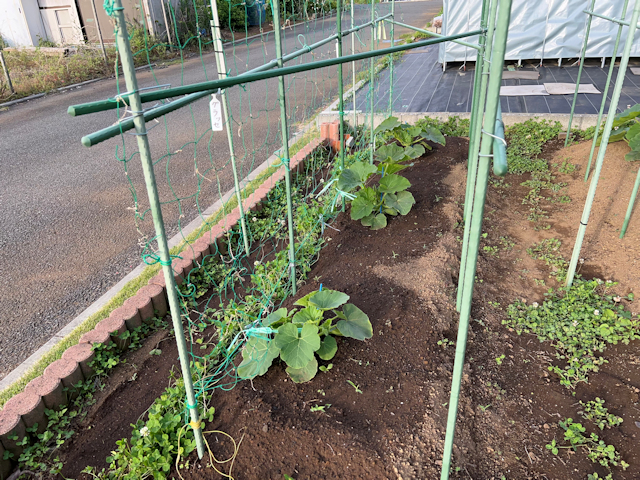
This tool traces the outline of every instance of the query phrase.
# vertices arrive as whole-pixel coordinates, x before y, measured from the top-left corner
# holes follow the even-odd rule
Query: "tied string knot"
[[[141,256],[143,262],[147,265],[153,265],[157,263],[163,266],[172,266],[172,259],[178,258],[182,260],[182,257],[178,255],[169,255],[169,261],[164,261],[159,255],[154,252],[147,253],[143,253]],[[145,246],[145,251],[148,250],[148,246]]]
[[[103,7],[108,16],[113,17],[116,11],[121,11],[125,9],[122,7],[115,8],[114,5],[114,1],[112,0],[104,0],[104,2]]]

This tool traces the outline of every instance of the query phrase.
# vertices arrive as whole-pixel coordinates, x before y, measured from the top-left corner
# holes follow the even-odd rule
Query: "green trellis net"
[[[250,251],[246,254],[241,227],[236,225],[208,256],[192,270],[179,288],[183,322],[190,347],[197,397],[205,398],[204,393],[216,389],[231,389],[239,380],[234,359],[249,338],[267,338],[270,330],[260,326],[259,321],[280,306],[291,293],[288,252],[287,203],[284,181],[279,181],[269,195],[269,204],[259,212],[245,212]],[[211,131],[208,96],[147,125],[157,184],[167,235],[181,238],[184,252],[197,237],[205,233],[235,207],[235,196],[227,194],[233,189],[233,175],[227,131]],[[217,78],[211,27],[211,9],[205,0],[182,0],[166,4],[170,32],[156,38],[147,31],[145,18],[128,18],[128,31],[136,64],[149,66],[149,73],[138,75],[139,89],[164,88],[168,79],[181,85]],[[296,281],[302,283],[328,238],[324,233],[341,209],[342,197],[335,184],[340,166],[329,150],[319,149],[298,173],[292,173],[292,195],[295,231]],[[228,88],[229,118],[224,127],[231,131],[239,179],[244,179],[274,153],[277,159],[282,145],[277,78]],[[236,76],[275,59],[271,8],[257,0],[242,2],[218,0],[220,23],[225,40],[224,51],[229,75]],[[299,134],[290,154],[319,134],[314,117],[336,100],[338,93],[337,67],[328,67],[285,77],[289,138]],[[314,44],[336,32],[336,1],[293,0],[281,3],[283,55]],[[142,258],[151,264],[156,258],[153,225],[146,197],[135,136],[122,132],[115,151],[116,159],[121,162],[131,195],[131,206]],[[347,156],[346,163],[369,158],[369,135],[364,126],[347,125],[345,132],[355,137],[357,147]],[[352,21],[348,2],[342,14],[343,30],[370,21],[372,5],[355,5]],[[334,41],[290,61],[287,65],[316,61],[337,56]],[[343,67],[345,92],[353,80],[352,67],[356,70],[357,81],[369,79],[371,63],[367,60]],[[343,55],[370,49],[370,27],[355,34],[355,51],[348,36],[343,39]],[[389,13],[390,4],[377,4],[375,18]],[[224,208],[215,215],[206,209],[219,200]],[[193,234],[184,231],[192,221],[203,224]],[[111,0],[105,0],[104,8],[110,16],[115,11]],[[115,113],[119,119],[132,113],[119,106]],[[345,95],[345,109],[351,109],[351,98]],[[169,74],[159,67],[172,62]],[[140,0],[138,12],[146,12]],[[250,359],[260,364],[265,358]],[[375,95],[369,86],[368,95]]]

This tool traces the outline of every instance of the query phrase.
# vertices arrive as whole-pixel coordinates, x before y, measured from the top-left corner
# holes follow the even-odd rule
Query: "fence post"
[[[285,169],[285,179],[287,203],[287,215],[289,235],[289,262],[291,280],[292,294],[295,295],[297,290],[296,279],[294,234],[293,215],[293,211],[291,191],[291,182],[290,161],[288,139],[288,126],[286,110],[286,94],[284,76],[278,76],[278,90],[281,121],[282,140],[281,161]],[[276,56],[278,69],[283,67],[283,53],[282,48],[279,0],[272,0],[273,23],[274,27]]]
[[[153,166],[147,133],[134,66],[121,0],[113,0],[113,14],[116,20],[117,40],[118,50],[121,58],[122,66],[135,126],[136,134],[149,201],[157,237],[159,260],[163,268],[172,320],[178,348],[181,367],[187,398],[187,407],[192,421],[188,424],[193,428],[199,459],[204,456],[204,442],[194,390],[186,341],[184,333],[176,285],[171,266],[171,261]]]
[[[10,76],[8,69],[6,65],[2,50],[2,48],[0,48],[0,62],[2,66],[4,73],[6,79],[10,90],[11,94],[15,93]]]
[[[222,100],[223,114],[225,119],[227,136],[230,153],[230,157],[233,174],[234,185],[240,216],[240,220],[244,243],[245,252],[248,257],[250,253],[249,240],[247,232],[245,213],[244,212],[238,174],[237,170],[235,150],[233,142],[233,133],[231,127],[231,118],[228,98],[224,90],[221,94]],[[216,0],[211,0],[210,4],[212,13],[211,25],[216,63],[219,79],[223,79],[227,77],[226,61],[224,55],[224,49],[221,38],[219,19]]]

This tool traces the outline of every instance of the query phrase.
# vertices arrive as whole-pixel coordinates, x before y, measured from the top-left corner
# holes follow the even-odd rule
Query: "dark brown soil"
[[[326,234],[329,241],[298,296],[323,287],[343,291],[370,316],[375,336],[367,341],[341,340],[331,370],[302,385],[293,384],[277,361],[265,376],[241,383],[229,392],[215,391],[208,402],[216,408],[215,420],[206,428],[224,431],[241,442],[232,473],[238,479],[283,479],[285,474],[297,479],[397,479],[435,479],[439,475],[455,346],[437,345],[439,340],[456,338],[455,295],[462,231],[459,225],[465,186],[467,141],[449,137],[447,147],[438,149],[404,172],[411,182],[416,205],[406,217],[392,218],[387,229],[372,232],[343,214]],[[537,230],[526,218],[528,207],[521,203],[527,189],[519,185],[527,176],[508,176],[509,187],[489,187],[483,246],[500,246],[500,236],[513,240],[513,249],[500,247],[496,255],[481,250],[458,419],[453,478],[480,479],[586,479],[588,473],[607,474],[604,469],[591,463],[584,454],[565,451],[555,457],[544,448],[554,438],[562,438],[556,422],[565,417],[577,418],[578,400],[605,399],[610,410],[624,419],[622,426],[602,432],[589,428],[618,449],[631,467],[625,472],[615,470],[614,479],[640,479],[640,462],[635,421],[640,419],[637,345],[611,347],[604,355],[611,361],[576,390],[575,397],[546,370],[552,350],[532,336],[518,336],[501,325],[505,308],[517,298],[540,302],[548,286],[555,286],[546,266],[526,255],[526,249],[543,238],[561,238],[564,255],[569,256],[586,191],[580,170],[566,177],[573,203],[547,206],[550,230]],[[76,478],[84,465],[105,466],[104,459],[115,447],[115,440],[130,436],[131,426],[168,384],[168,372],[177,359],[173,340],[164,341],[160,358],[147,355],[159,339],[154,339],[114,377],[65,452],[65,477]],[[615,254],[615,236],[602,236],[604,218],[621,209],[616,205],[595,208],[585,248],[584,272],[622,280],[621,292],[637,289],[638,271],[631,266],[639,250],[631,230],[640,232],[640,218],[633,219],[629,239],[623,241],[624,260]],[[194,452],[188,467],[178,472],[185,479],[217,478],[207,459],[199,462]],[[218,433],[205,436],[218,460],[232,455],[231,445]],[[630,167],[614,158],[605,176],[615,181]],[[582,163],[581,145],[557,153]],[[311,406],[330,404],[324,412],[311,412]],[[626,194],[628,177],[617,187]],[[613,253],[603,258],[599,245]],[[546,285],[538,285],[533,279],[545,279]],[[494,359],[506,355],[501,366]],[[347,382],[360,386],[360,394]],[[217,467],[228,472],[228,463]],[[137,369],[136,381],[128,381]]]

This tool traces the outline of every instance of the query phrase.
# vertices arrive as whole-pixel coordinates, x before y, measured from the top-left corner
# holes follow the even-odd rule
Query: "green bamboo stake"
[[[471,219],[471,232],[469,246],[470,258],[466,265],[465,287],[462,299],[450,398],[442,464],[441,480],[448,480],[454,440],[462,375],[464,365],[469,324],[477,262],[478,250],[481,236],[484,210],[491,160],[493,137],[500,98],[499,93],[501,82],[511,10],[511,0],[501,0],[499,10],[490,66],[490,71],[484,127],[481,141],[477,185]]]
[[[590,173],[591,165],[596,146],[607,97],[608,92],[615,65],[615,60],[617,56],[618,49],[623,27],[623,25],[619,25],[609,69],[607,78],[604,89],[602,93],[602,99],[591,147],[588,163],[586,168],[584,181],[587,182]],[[625,0],[622,13],[622,19],[626,16],[629,0]]]
[[[352,63],[352,86],[353,116],[353,120],[354,138],[357,131],[357,122],[356,99],[356,64],[354,60]],[[351,0],[350,3],[351,27],[353,30],[354,26],[354,0]],[[351,35],[351,55],[355,54],[355,35]]]
[[[393,113],[393,86],[394,68],[394,64],[393,55],[391,55],[390,58],[389,84],[389,115],[391,116]],[[391,21],[390,34],[390,46],[393,47],[394,45],[394,28],[395,24]],[[391,18],[395,21],[395,0],[391,0]],[[383,24],[382,24],[384,29],[384,22]]]
[[[596,168],[589,189],[582,216],[579,227],[577,236],[567,274],[566,286],[571,287],[573,281],[583,242],[596,190],[612,128],[614,119],[616,113],[628,63],[630,52],[632,47],[635,34],[635,28],[629,29],[619,67],[619,72],[617,76],[611,101],[596,162]],[[634,7],[631,18],[630,25],[637,25],[640,14],[640,0],[635,0]]]
[[[291,281],[292,295],[295,295],[297,290],[296,280],[295,255],[293,213],[291,186],[291,180],[290,163],[288,139],[288,124],[286,110],[286,94],[284,76],[278,76],[278,92],[280,108],[282,139],[282,156],[281,161],[285,168],[285,179],[287,203],[287,216],[289,239],[289,264]],[[283,68],[283,61],[281,33],[281,26],[279,14],[279,0],[272,0],[273,23],[274,27],[276,56],[279,70]]]
[[[633,209],[636,199],[639,187],[640,187],[640,168],[636,177],[636,178],[630,199],[621,231],[620,236],[621,239],[624,238]]]
[[[482,30],[478,30],[406,44],[397,45],[389,48],[343,56],[342,58],[332,58],[271,70],[262,66],[240,75],[219,80],[212,80],[147,92],[140,93],[142,103],[152,102],[177,96],[201,93],[205,96],[223,88],[278,77],[282,75],[289,75],[303,72],[371,58],[418,48],[482,34]],[[69,106],[67,113],[72,116],[76,116],[116,109],[128,105],[128,100],[124,98],[110,98],[103,100]],[[165,107],[164,113],[170,112],[180,107],[173,107],[181,100],[176,100],[168,104],[145,113],[150,113]],[[283,62],[295,55],[298,56],[311,51],[312,45],[283,57]],[[377,20],[354,27],[353,32],[357,31],[385,18],[384,16]],[[326,39],[313,45],[317,46],[328,43]],[[277,66],[277,61],[269,62],[268,66]],[[190,99],[190,103],[196,100],[200,97]],[[344,36],[348,32],[342,32]],[[329,41],[334,40],[331,36]]]
[[[189,411],[191,420],[189,424],[193,429],[199,458],[204,456],[204,442],[193,384],[189,358],[182,322],[175,280],[173,274],[163,219],[150,150],[145,121],[142,112],[142,108],[130,45],[126,27],[124,12],[120,0],[113,0],[117,35],[117,45],[120,56],[135,128],[138,146],[158,244],[158,254],[163,270],[167,289],[167,293],[176,340],[187,399],[187,407]]]
[[[236,162],[235,148],[233,142],[233,134],[231,128],[231,118],[229,106],[229,101],[225,90],[221,94],[223,113],[226,123],[226,130],[228,142],[236,196],[239,210],[241,227],[246,255],[249,256],[250,252],[249,239],[247,232],[246,220],[243,205],[240,185]],[[211,26],[216,64],[218,73],[218,78],[222,79],[227,77],[226,60],[224,54],[224,49],[221,38],[219,19],[216,0],[211,0],[210,4],[212,15]]]
[[[579,69],[577,77],[576,84],[570,114],[564,146],[566,147],[568,144],[571,132],[572,121],[577,100],[582,72],[584,67],[584,63],[591,26],[592,20],[592,16],[588,14],[587,22],[580,59]],[[596,0],[591,0],[590,11],[593,10]]]
[[[370,116],[371,114],[370,123],[370,164],[374,163],[375,140],[374,127],[374,93],[373,89],[374,79],[374,60],[371,56],[370,63],[370,81],[369,85],[370,103]],[[370,50],[372,53],[375,49],[376,30],[375,17],[375,0],[371,0],[371,20],[372,24],[371,29],[371,41]]]
[[[486,102],[487,88],[489,77],[490,60],[495,29],[498,0],[492,0],[490,8],[487,8],[490,0],[484,0],[481,21],[481,27],[487,28],[486,37],[480,36],[480,45],[483,49],[478,52],[478,58],[476,66],[476,72],[481,78],[474,78],[474,93],[470,126],[470,137],[468,169],[463,218],[464,224],[463,243],[461,257],[461,262],[457,293],[456,304],[457,311],[459,311],[465,286],[465,278],[466,266],[469,253],[469,238],[471,230],[470,220],[472,209],[477,175],[478,155],[483,119],[482,113]]]
[[[339,136],[340,150],[339,155],[341,167],[344,169],[345,154],[344,133],[344,99],[343,70],[342,64],[338,64],[338,95],[339,99],[338,103],[339,113]],[[337,57],[341,58],[343,53],[342,36],[342,15],[343,7],[342,0],[337,0],[337,7],[336,26],[337,36]],[[345,206],[345,202],[342,202],[343,212]]]

